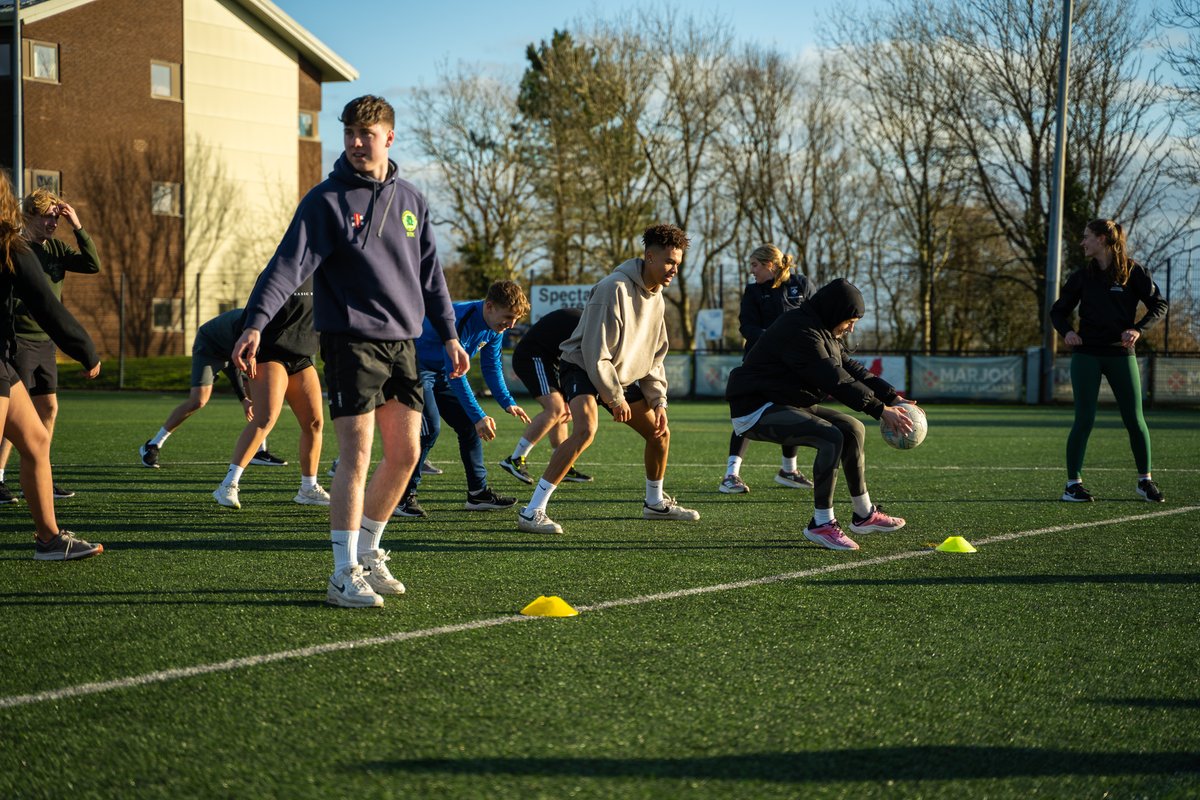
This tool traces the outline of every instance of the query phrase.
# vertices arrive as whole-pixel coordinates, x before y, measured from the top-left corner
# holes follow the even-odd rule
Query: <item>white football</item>
[[[882,435],[887,444],[895,448],[905,450],[915,448],[923,442],[926,436],[928,428],[925,412],[918,406],[906,403],[896,406],[908,414],[914,425],[913,430],[906,435],[893,431],[881,420],[880,427]]]

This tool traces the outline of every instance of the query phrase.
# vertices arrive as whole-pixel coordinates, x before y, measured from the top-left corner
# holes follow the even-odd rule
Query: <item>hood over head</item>
[[[862,318],[865,313],[865,303],[861,292],[847,280],[839,278],[832,281],[816,292],[807,302],[814,311],[825,328],[831,330],[847,320]]]

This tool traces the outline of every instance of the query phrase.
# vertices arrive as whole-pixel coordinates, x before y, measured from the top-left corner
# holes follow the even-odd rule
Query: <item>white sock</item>
[[[334,570],[335,574],[357,562],[356,553],[359,531],[339,530],[331,530],[330,540],[332,544],[334,559]],[[355,556],[351,557],[353,552]]]
[[[245,469],[234,464],[230,464],[229,469],[222,483],[223,486],[237,485]]]
[[[301,475],[301,489],[314,489],[317,485],[317,479],[315,475]]]
[[[1152,480],[1151,474],[1147,473],[1148,474],[1140,474],[1138,478],[1139,482],[1145,480]],[[2,471],[0,471],[0,480],[3,480],[2,475]]]
[[[267,443],[267,439],[264,439],[261,443],[257,452],[260,453],[267,452],[268,450]]]
[[[1081,479],[1068,479],[1067,484],[1066,482],[1067,487],[1083,483]]]
[[[0,468],[0,482],[4,482],[5,478],[4,476],[5,470],[6,469]]]
[[[163,428],[160,428],[159,432],[150,440],[150,444],[161,447],[172,433]]]
[[[740,474],[740,468],[744,460],[739,456],[729,456],[727,463],[727,476],[736,476]]]
[[[873,506],[870,499],[869,493],[865,492],[862,496],[852,497],[854,512],[860,518],[868,516],[871,512]]]
[[[663,480],[654,480],[646,479],[646,504],[650,506],[656,506],[662,503],[664,499],[663,490]]]
[[[380,521],[372,520],[364,516],[361,521],[361,529],[357,546],[357,553],[359,560],[364,555],[378,549],[387,521]]]
[[[833,508],[825,509],[815,508],[813,518],[816,525],[819,526],[830,523],[834,520]]]
[[[531,516],[533,512],[540,510],[545,511],[550,497],[558,486],[549,482],[542,478],[539,481],[533,493],[529,504],[525,507],[524,512],[527,517]]]
[[[513,460],[525,457],[530,453],[534,446],[534,444],[528,441],[526,438],[522,437],[517,444],[511,456]]]
[[[795,455],[791,457],[781,457],[781,469],[786,472],[796,472],[798,465],[798,459]]]

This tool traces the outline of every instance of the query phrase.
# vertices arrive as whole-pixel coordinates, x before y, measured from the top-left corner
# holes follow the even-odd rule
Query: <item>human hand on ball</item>
[[[885,407],[882,413],[881,418],[890,429],[902,435],[906,435],[910,433],[914,430],[914,424],[912,420],[900,405]]]

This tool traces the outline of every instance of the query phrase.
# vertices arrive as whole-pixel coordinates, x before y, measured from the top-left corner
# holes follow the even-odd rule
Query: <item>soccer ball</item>
[[[908,435],[903,435],[891,429],[881,420],[880,427],[882,435],[887,444],[895,448],[903,450],[915,448],[923,442],[926,436],[928,428],[925,412],[918,406],[905,403],[897,406],[908,414],[914,425],[914,429]]]

